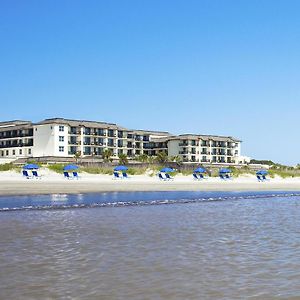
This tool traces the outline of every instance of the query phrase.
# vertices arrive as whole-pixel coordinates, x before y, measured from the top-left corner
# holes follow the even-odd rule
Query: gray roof
[[[183,140],[187,139],[192,140],[190,139],[198,140],[200,139],[205,141],[212,140],[218,141],[237,142],[241,142],[241,140],[235,138],[230,136],[224,136],[210,135],[192,134],[181,134],[183,135],[172,136],[167,139],[170,140]]]
[[[139,134],[141,135],[145,134],[154,135],[169,136],[172,135],[168,132],[162,131],[157,131],[141,130],[129,130],[131,131],[135,133],[135,134]]]
[[[166,135],[171,135],[167,132],[158,131],[140,130],[128,129],[122,126],[118,125],[114,123],[110,123],[98,121],[79,120],[60,118],[50,118],[34,124],[34,125],[53,124],[65,124],[74,127],[82,126],[96,128],[102,128],[115,129],[122,130],[135,133],[137,134],[141,134]]]
[[[114,123],[110,123],[98,121],[79,120],[60,118],[49,118],[51,119],[46,119],[40,122],[34,124],[34,125],[53,124],[64,124],[68,125],[72,127],[76,127],[80,126],[98,128],[118,129],[123,130],[129,130],[125,128]]]
[[[21,125],[32,124],[32,122],[31,121],[21,120],[14,120],[10,121],[4,121],[0,122],[0,126],[6,126]]]
[[[25,129],[32,128],[32,124],[30,121],[14,120],[12,121],[10,121],[0,122],[0,130],[1,132],[5,131],[16,130],[20,130]]]

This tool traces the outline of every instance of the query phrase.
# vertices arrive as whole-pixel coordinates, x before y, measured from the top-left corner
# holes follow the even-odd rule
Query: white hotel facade
[[[241,155],[241,141],[232,137],[204,135],[194,135],[188,134],[175,136],[167,132],[139,130],[131,130],[112,123],[99,122],[79,120],[72,120],[60,118],[54,118],[35,123],[20,120],[4,122],[0,122],[0,158],[7,159],[53,157],[73,157],[77,152],[83,157],[97,157],[101,158],[104,150],[107,149],[111,150],[113,160],[118,158],[119,154],[125,154],[130,159],[143,154],[151,156],[163,151],[170,156],[180,156],[183,162],[206,163],[239,164],[245,163],[245,159]]]

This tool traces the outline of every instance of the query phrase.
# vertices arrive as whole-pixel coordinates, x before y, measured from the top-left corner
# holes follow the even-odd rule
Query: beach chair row
[[[228,174],[219,174],[219,178],[222,180],[232,180],[232,176],[231,176]]]
[[[158,174],[159,179],[163,181],[167,181],[174,180],[174,178],[169,175],[171,174],[165,173],[164,174],[164,175],[161,173]]]
[[[127,179],[129,178],[126,172],[122,172],[122,174],[121,174],[118,172],[113,172],[113,179]]]
[[[196,180],[201,180],[208,179],[208,177],[206,177],[201,173],[193,173],[192,176],[193,174],[193,179]]]
[[[270,179],[267,179],[265,175],[256,175],[257,179],[259,182],[267,181]]]
[[[77,179],[78,181],[79,177],[78,173],[74,171],[74,172],[71,173],[67,172],[62,173],[64,174],[64,178],[69,179]]]
[[[22,174],[24,178],[25,177],[27,179],[41,179],[41,177],[36,170],[32,170],[30,174],[28,170],[22,170]]]

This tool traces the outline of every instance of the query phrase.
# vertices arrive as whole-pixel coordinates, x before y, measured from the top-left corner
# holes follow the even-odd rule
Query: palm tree
[[[112,151],[108,149],[105,149],[102,154],[102,158],[103,158],[105,162],[107,162],[111,161]]]
[[[137,159],[138,161],[143,162],[147,162],[148,160],[148,155],[146,154],[142,154],[138,156]]]
[[[77,151],[74,156],[76,163],[78,163],[79,159],[81,156],[81,152],[79,151]]]
[[[182,163],[182,158],[178,155],[174,156],[173,156],[169,159],[173,162],[176,162],[178,166],[179,165]]]
[[[156,161],[159,163],[164,163],[168,162],[168,156],[166,152],[162,151],[160,152],[158,152],[156,157]]]
[[[150,164],[153,164],[156,160],[157,162],[157,157],[155,156],[148,156],[147,162]]]
[[[120,154],[118,155],[119,159],[119,164],[121,165],[125,165],[129,162],[128,161],[127,155],[123,154]]]

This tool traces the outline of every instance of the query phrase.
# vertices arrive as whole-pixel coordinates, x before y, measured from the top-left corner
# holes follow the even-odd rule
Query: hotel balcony
[[[78,151],[68,151],[68,155],[75,155],[77,152]]]
[[[2,135],[1,134],[0,139],[12,139],[26,137],[33,137],[33,134],[31,134],[27,133],[29,134],[25,134],[9,135],[4,135],[6,136]]]
[[[201,159],[201,162],[208,163],[211,161],[208,159]]]
[[[70,135],[80,135],[81,133],[81,131],[77,130],[69,130],[68,133]]]
[[[7,148],[22,147],[28,147],[33,146],[33,142],[29,142],[31,143],[16,143],[12,144],[0,145],[0,148]]]
[[[179,151],[179,154],[184,155],[192,154],[191,153],[191,151],[186,151],[188,150],[184,151]]]

